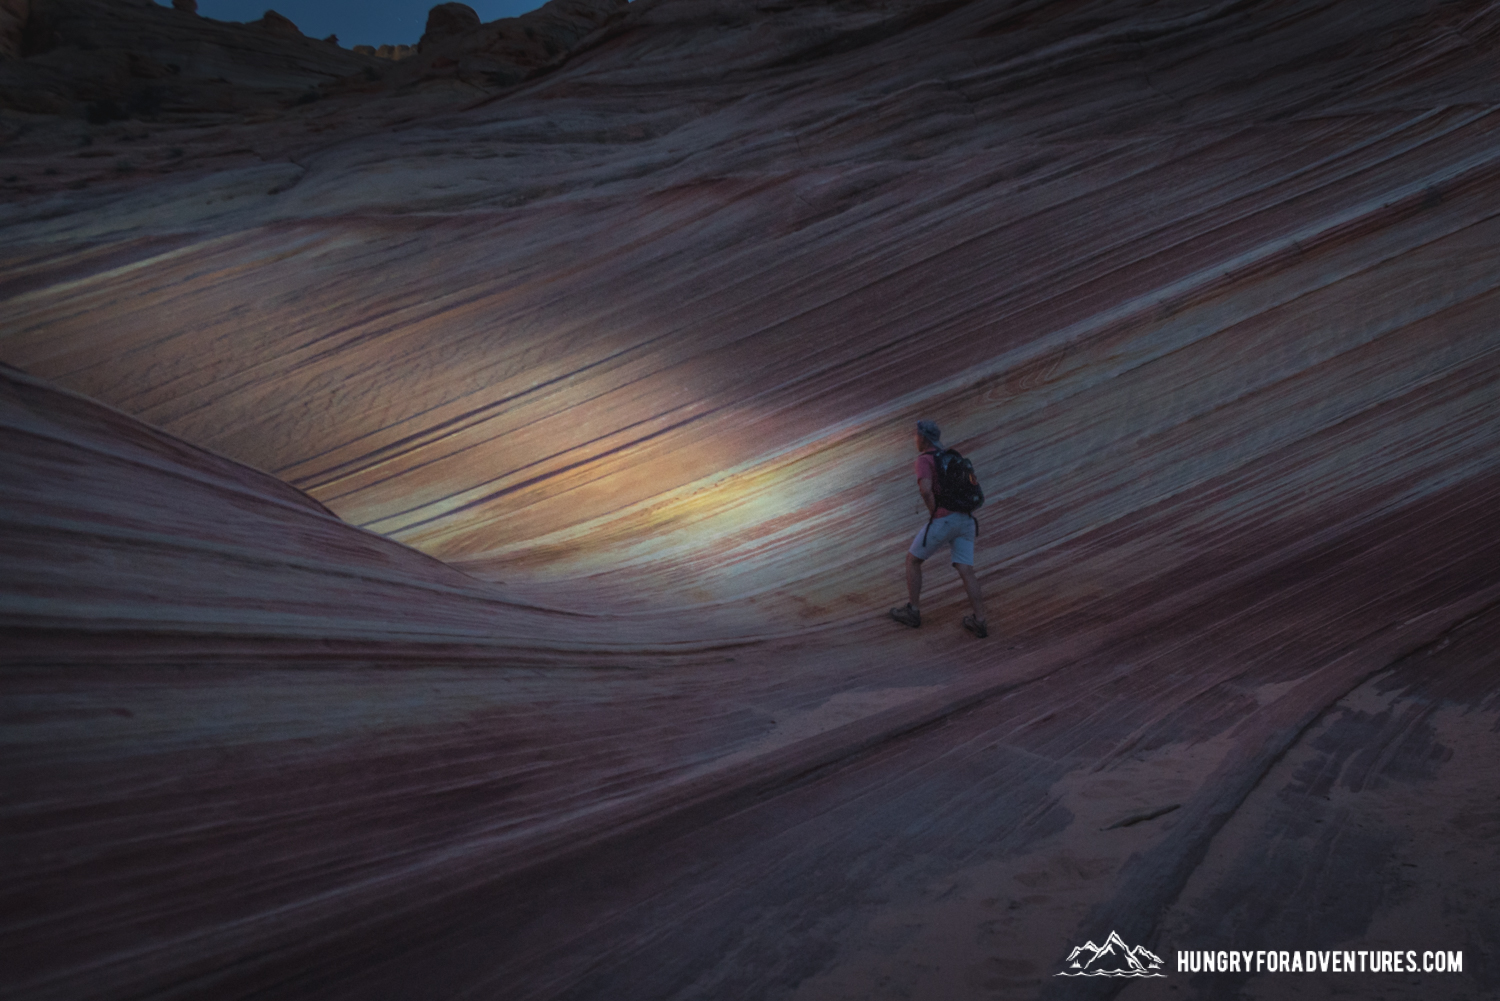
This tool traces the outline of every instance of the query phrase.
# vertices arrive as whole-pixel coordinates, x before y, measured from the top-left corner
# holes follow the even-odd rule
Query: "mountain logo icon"
[[[1164,961],[1143,946],[1129,947],[1113,929],[1102,945],[1097,945],[1091,941],[1074,948],[1065,960],[1066,969],[1055,976],[1163,977],[1161,970]]]

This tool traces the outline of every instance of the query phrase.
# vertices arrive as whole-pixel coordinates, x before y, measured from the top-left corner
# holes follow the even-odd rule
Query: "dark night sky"
[[[305,34],[319,39],[335,33],[344,47],[360,44],[415,44],[424,30],[428,10],[440,0],[199,0],[198,14],[226,22],[258,20],[267,9],[273,9],[292,20]],[[483,21],[513,16],[540,6],[543,0],[467,0]]]

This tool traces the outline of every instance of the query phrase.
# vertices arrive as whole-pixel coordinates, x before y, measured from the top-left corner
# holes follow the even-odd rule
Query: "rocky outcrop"
[[[158,120],[209,113],[246,115],[282,109],[310,90],[382,64],[370,59],[303,36],[290,21],[271,10],[251,25],[231,24],[200,17],[185,9],[167,9],[149,0],[32,0],[20,58],[0,63],[0,109],[102,122],[127,119]]]
[[[583,40],[621,19],[628,7],[627,0],[552,0],[539,9],[515,17],[482,24],[472,9],[458,2],[433,7],[419,47],[419,55],[397,79],[409,82],[450,77],[483,89],[504,89],[559,66]]]
[[[305,37],[291,20],[273,10],[245,26],[198,17],[186,6],[168,10],[150,0],[8,0],[0,13],[0,54],[13,53],[0,67],[0,111],[84,117],[104,121],[131,118],[150,120],[211,112],[261,116],[326,94],[353,93],[418,87],[435,79],[456,79],[489,90],[507,87],[560,63],[573,46],[624,12],[626,0],[554,0],[538,11],[482,26],[472,9],[460,3],[433,7],[421,45],[338,48],[336,38],[320,42]],[[390,61],[407,62],[420,49],[423,56],[386,79]]]
[[[351,51],[394,61],[399,61],[418,54],[416,46],[384,44],[378,47],[366,45],[355,45]]]
[[[476,12],[466,4],[458,3],[443,3],[435,6],[430,10],[419,48],[443,44],[452,41],[461,41],[464,36],[472,34],[480,28],[481,22]]]
[[[553,58],[522,30],[504,60],[484,48],[540,16],[455,37],[369,83],[221,130],[225,158],[187,170],[9,200],[0,219],[0,358],[27,371],[0,379],[7,859],[5,993],[28,997],[516,997],[576,999],[1153,996],[1148,986],[1057,978],[1071,950],[1110,937],[1161,958],[1183,996],[1339,996],[1367,982],[1321,975],[1178,975],[1175,952],[1188,949],[1465,950],[1465,972],[1388,977],[1376,989],[1392,997],[1485,997],[1500,948],[1490,887],[1500,624],[1500,387],[1496,89],[1488,55],[1500,18],[1487,2],[797,4],[664,0],[567,20],[574,47]],[[902,550],[925,519],[910,480],[911,427],[935,419],[984,481],[977,564],[989,601],[990,639],[961,631],[962,595],[946,566],[929,569],[920,631],[882,617],[902,596]],[[114,124],[72,153],[164,142]]]
[[[300,38],[305,37],[302,33],[290,19],[273,10],[267,10],[259,21],[250,22],[250,26],[272,34],[288,38]]]
[[[194,173],[252,157],[257,161],[291,159],[343,137],[418,118],[446,114],[481,96],[493,95],[559,67],[577,44],[620,18],[625,0],[560,0],[537,12],[484,25],[445,6],[436,10],[425,56],[409,45],[338,47],[336,35],[320,41],[304,37],[291,21],[272,10],[250,24],[220,22],[146,0],[9,0],[10,21],[0,18],[0,45],[9,44],[19,58],[0,59],[0,136],[11,168],[0,176],[0,197],[38,198],[84,189],[135,187],[150,175]],[[98,141],[139,143],[113,156],[100,149],[79,150]],[[108,135],[85,130],[84,125],[117,129]],[[233,126],[233,136],[209,126]],[[314,112],[309,106],[332,99]]]

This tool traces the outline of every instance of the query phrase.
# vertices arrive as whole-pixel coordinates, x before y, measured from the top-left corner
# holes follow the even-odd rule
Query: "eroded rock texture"
[[[4,983],[27,997],[955,998],[960,997],[1478,997],[1500,985],[1495,779],[1500,469],[1498,5],[1481,2],[1023,2],[806,4],[641,0],[623,10],[558,0],[533,16],[442,35],[374,81],[353,72],[308,100],[190,132],[187,121],[27,119],[8,147],[32,172],[9,189],[0,272],[4,453],[7,884]],[[931,567],[920,632],[880,617],[900,596],[901,550],[922,519],[910,478],[910,427],[934,418],[984,476],[978,566],[991,604],[988,641],[960,631],[961,596],[946,568]],[[1069,948],[1115,931],[1167,959],[1185,949],[1463,949],[1463,974],[1222,975],[1080,982],[1055,977]],[[179,149],[72,188],[64,170],[84,136],[92,149]]]

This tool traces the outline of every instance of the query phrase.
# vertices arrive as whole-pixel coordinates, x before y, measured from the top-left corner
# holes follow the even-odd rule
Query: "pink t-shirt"
[[[917,480],[925,478],[929,480],[935,493],[936,488],[937,472],[935,457],[936,452],[923,452],[916,461],[915,469]],[[933,519],[945,517],[952,512],[938,505],[933,515]]]

